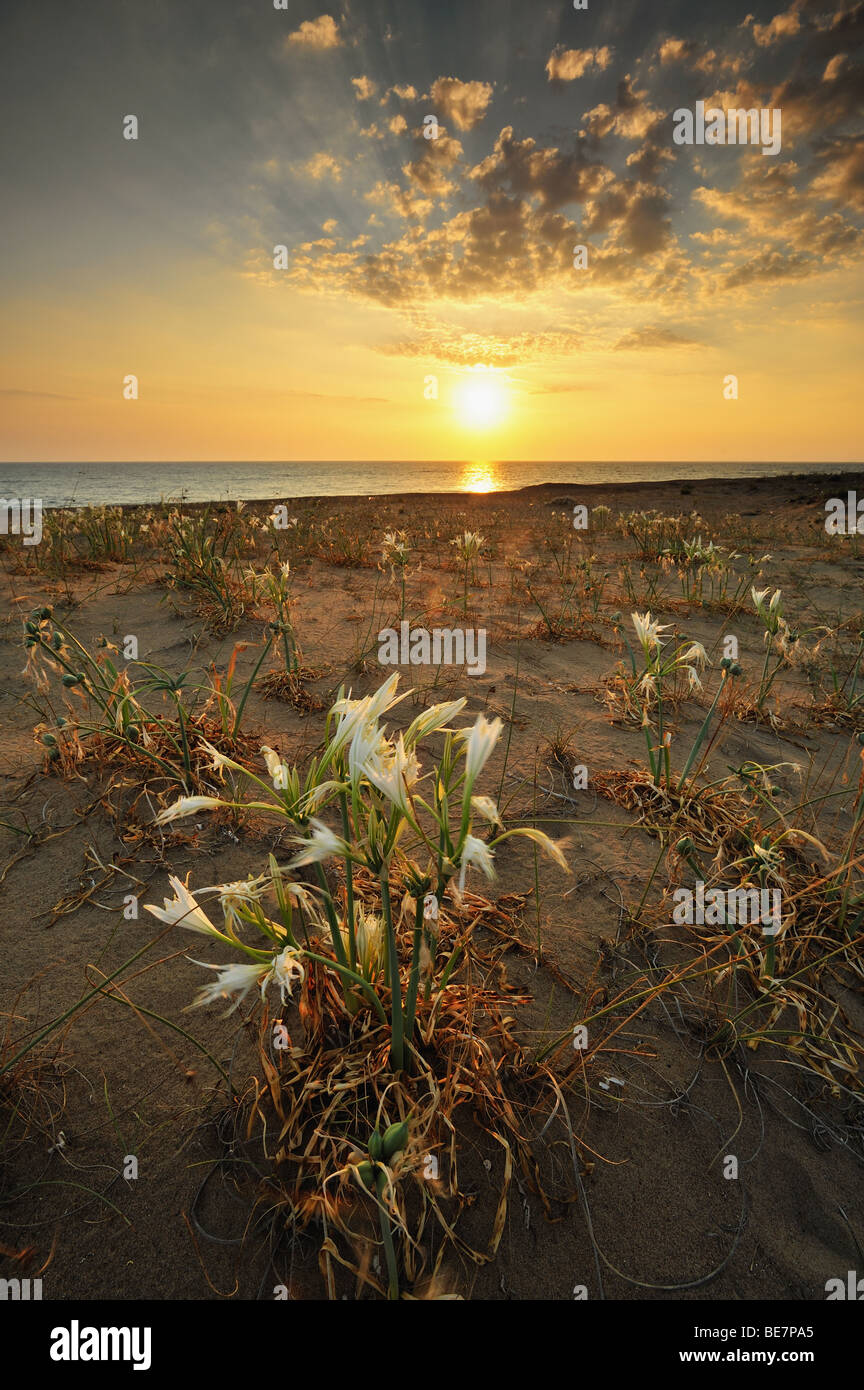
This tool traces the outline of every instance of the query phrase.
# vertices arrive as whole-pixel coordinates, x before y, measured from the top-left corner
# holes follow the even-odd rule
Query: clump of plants
[[[492,905],[468,891],[466,876],[475,869],[492,879],[496,852],[509,838],[527,837],[566,871],[562,849],[532,826],[503,829],[497,805],[477,787],[502,732],[501,720],[480,717],[467,729],[453,727],[466,702],[463,698],[426,708],[398,735],[386,733],[381,721],[400,701],[395,674],[373,694],[357,700],[341,692],[327,717],[324,749],[304,772],[265,747],[266,778],[250,771],[209,743],[204,746],[214,774],[231,781],[224,797],[186,797],[164,808],[156,818],[162,827],[219,806],[268,812],[289,831],[295,851],[284,865],[271,855],[247,881],[193,891],[172,877],[173,898],[147,908],[162,921],[180,924],[228,950],[235,959],[223,964],[201,963],[214,977],[202,986],[192,1006],[225,1000],[233,1011],[252,993],[265,1003],[261,1058],[267,1082],[267,1133],[276,1124],[279,1205],[298,1229],[317,1217],[350,1240],[358,1210],[377,1214],[390,1297],[415,1280],[424,1261],[419,1236],[430,1213],[458,1249],[425,1159],[440,1145],[454,1146],[455,1111],[463,1105],[507,1152],[505,1196],[514,1153],[527,1162],[532,1126],[524,1109],[552,1086],[543,1065],[528,1066],[505,1023],[512,992],[494,987],[476,935]],[[277,1021],[288,1041],[271,1060],[264,1045],[270,1024],[267,1001],[296,1010]],[[440,739],[440,751],[424,772],[420,745]],[[449,1199],[458,1210],[458,1176],[454,1158],[448,1174]],[[248,1124],[262,1116],[263,1097],[257,1089]],[[219,920],[198,900],[214,894]],[[239,797],[240,785],[251,785],[253,798]]]

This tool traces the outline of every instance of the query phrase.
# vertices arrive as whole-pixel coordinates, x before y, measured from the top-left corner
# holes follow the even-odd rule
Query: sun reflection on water
[[[499,490],[500,480],[496,473],[494,464],[487,462],[473,462],[464,464],[463,472],[460,482],[460,490],[473,493],[487,493]]]

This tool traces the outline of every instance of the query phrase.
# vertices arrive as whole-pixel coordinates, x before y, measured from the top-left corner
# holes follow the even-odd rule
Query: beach
[[[327,744],[326,714],[340,695],[369,696],[396,672],[405,698],[382,721],[396,735],[433,704],[466,700],[453,725],[500,721],[501,733],[476,786],[506,825],[541,829],[557,847],[566,869],[525,836],[498,843],[490,879],[479,855],[445,903],[462,950],[452,978],[477,992],[478,1028],[518,1106],[526,1149],[455,1093],[444,1130],[424,1129],[415,1167],[435,1153],[439,1205],[461,1232],[459,1248],[426,1225],[414,1295],[483,1299],[824,1300],[826,1283],[854,1268],[864,1220],[860,1067],[863,1031],[860,910],[862,537],[825,532],[826,503],[855,489],[856,474],[807,475],[794,477],[533,486],[505,492],[290,498],[49,512],[39,546],[1,536],[4,655],[0,904],[6,1119],[1,1158],[5,1217],[62,1298],[253,1299],[284,1283],[292,1299],[368,1296],[360,1240],[325,1270],[319,1208],[305,1225],[255,1219],[294,1180],[271,1104],[293,1062],[263,1048],[255,991],[231,1015],[215,1004],[185,1012],[224,946],[159,923],[144,907],[170,899],[172,874],[192,890],[239,882],[296,852],[296,835],[260,809],[211,810],[155,821],[178,795],[224,796],[235,775],[200,752],[204,741],[269,783],[260,749],[305,772]],[[776,927],[673,917],[674,890],[704,882],[777,892]],[[305,995],[267,1003],[299,1051],[317,1046]],[[138,703],[95,708],[105,659]],[[161,765],[125,729],[143,708]],[[420,786],[442,750],[433,735],[417,744]],[[477,807],[472,834],[489,845],[496,823]],[[334,902],[347,885],[328,867]],[[322,818],[340,828],[335,801]]]

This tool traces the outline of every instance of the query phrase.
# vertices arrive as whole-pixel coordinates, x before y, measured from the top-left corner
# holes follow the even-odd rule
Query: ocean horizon
[[[547,484],[575,485],[713,481],[815,474],[855,473],[864,466],[857,462],[720,462],[613,462],[590,461],[564,462],[387,462],[98,463],[0,464],[0,498],[37,498],[47,508],[131,504],[145,505],[168,501],[197,503],[248,500],[287,500],[305,497],[446,493],[485,494]]]

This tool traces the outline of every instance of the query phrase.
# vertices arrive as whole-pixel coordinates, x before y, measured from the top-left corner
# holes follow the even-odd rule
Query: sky
[[[564,0],[136,0],[4,0],[0,18],[0,455],[7,462],[464,459],[853,461],[860,458],[864,189],[862,0],[589,0],[581,10]],[[676,144],[677,112],[697,106],[780,112],[781,148],[765,155],[761,144]]]

